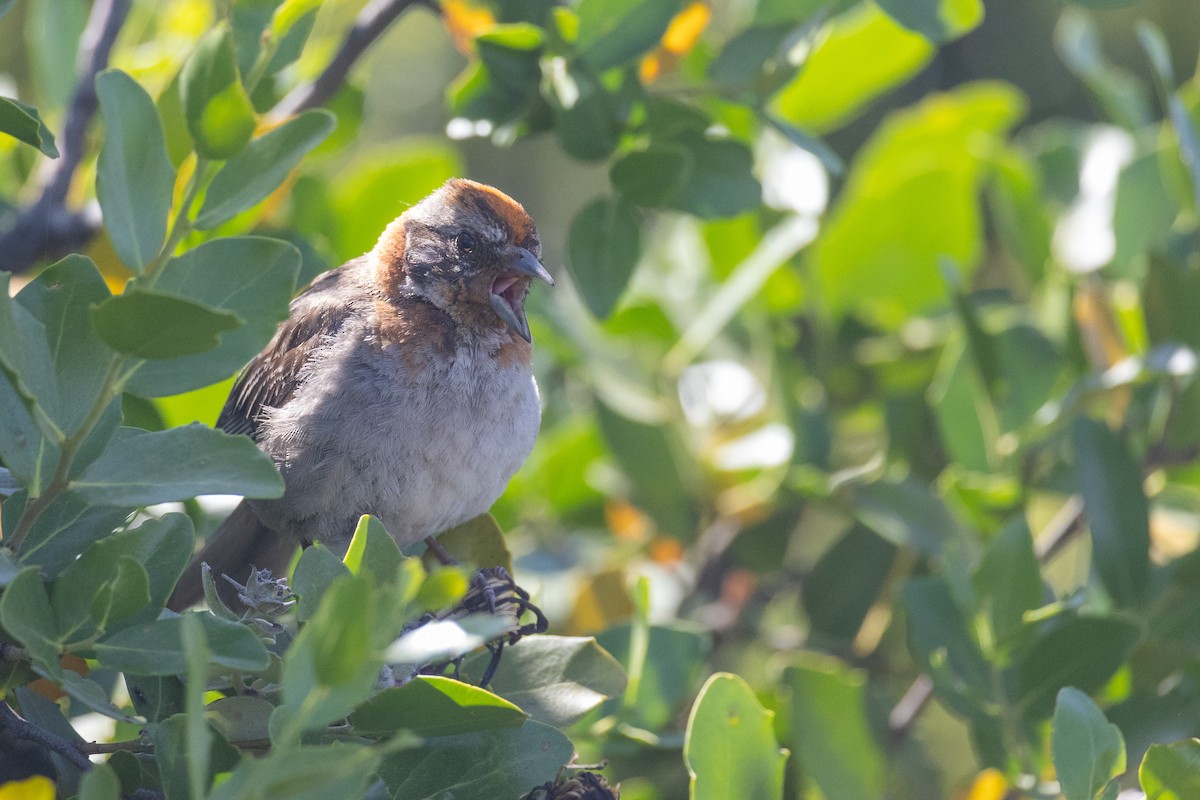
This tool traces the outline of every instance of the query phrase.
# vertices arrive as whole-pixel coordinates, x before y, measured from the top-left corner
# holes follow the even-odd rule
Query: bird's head
[[[534,277],[553,285],[554,281],[540,262],[541,245],[534,223],[519,203],[493,187],[463,179],[452,179],[402,215],[386,229],[371,254],[386,292],[394,296],[418,296],[444,311],[459,324],[507,328],[528,342],[531,338],[523,302]]]

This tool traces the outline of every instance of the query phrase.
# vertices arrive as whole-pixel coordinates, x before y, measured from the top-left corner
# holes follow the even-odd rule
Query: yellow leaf
[[[477,35],[493,27],[497,23],[490,9],[474,5],[467,0],[443,0],[441,7],[444,24],[451,35],[458,50],[467,56],[473,52],[473,41]]]
[[[711,10],[707,2],[693,2],[673,18],[663,36],[657,49],[643,58],[639,71],[641,79],[647,83],[652,82],[666,72],[673,70],[683,56],[690,52],[697,42],[711,19]]]
[[[632,616],[635,609],[626,585],[626,575],[621,569],[609,569],[594,575],[580,589],[565,627],[569,635],[584,635],[606,629],[616,622],[627,619]]]
[[[964,800],[1004,800],[1009,785],[1002,773],[995,769],[989,768],[978,774],[972,786]]]
[[[23,780],[8,782],[0,785],[0,800],[55,800],[55,783],[48,778],[39,774]]]

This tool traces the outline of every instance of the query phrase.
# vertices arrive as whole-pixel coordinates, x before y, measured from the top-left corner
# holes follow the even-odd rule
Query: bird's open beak
[[[490,305],[494,311],[507,326],[527,341],[531,343],[531,335],[524,309],[524,300],[529,284],[534,277],[554,286],[554,280],[537,258],[528,249],[516,247],[509,249],[502,257],[502,272],[494,282],[491,290]]]

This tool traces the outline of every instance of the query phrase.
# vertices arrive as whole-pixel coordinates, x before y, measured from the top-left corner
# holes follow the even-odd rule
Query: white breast
[[[531,450],[541,418],[536,384],[528,368],[520,364],[498,365],[489,342],[461,346],[454,357],[415,374],[400,352],[380,348],[357,332],[343,330],[320,362],[308,366],[309,376],[286,406],[269,413],[259,445],[277,461],[288,487],[281,500],[255,502],[255,509],[267,524],[306,539],[344,547],[360,514],[369,513],[378,517],[402,547],[454,526],[488,510]]]

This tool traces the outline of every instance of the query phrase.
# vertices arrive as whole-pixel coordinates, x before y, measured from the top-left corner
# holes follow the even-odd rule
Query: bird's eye
[[[458,250],[463,253],[470,254],[475,250],[477,243],[475,236],[468,232],[462,232],[456,236],[456,242]]]

